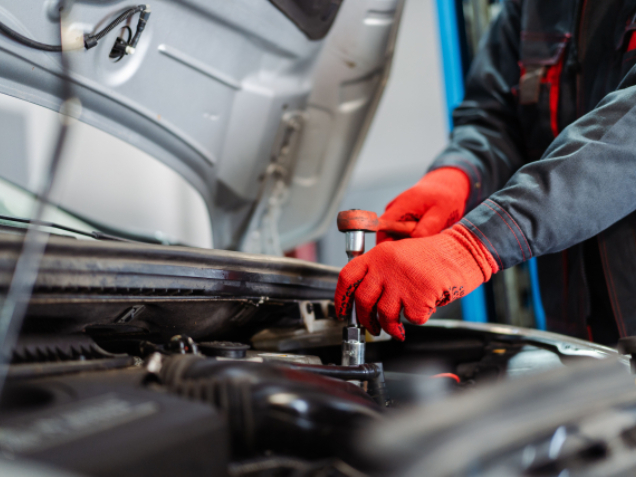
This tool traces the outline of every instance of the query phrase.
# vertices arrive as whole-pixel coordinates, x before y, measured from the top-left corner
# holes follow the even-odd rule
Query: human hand
[[[428,173],[414,186],[402,193],[387,205],[385,212],[380,218],[389,221],[414,221],[419,223],[408,237],[413,238],[422,238],[437,234],[459,221],[464,214],[466,202],[470,193],[470,181],[467,175],[461,170],[450,167],[444,167]],[[377,233],[376,243],[398,240],[406,237],[402,232],[388,230],[382,230]]]
[[[338,318],[346,318],[350,314],[354,301],[359,322],[377,337],[381,328],[401,342],[405,339],[404,327],[400,322],[400,313],[403,308],[406,320],[419,325],[425,323],[438,306],[443,306],[471,292],[498,271],[498,266],[490,253],[478,239],[462,225],[456,225],[450,229],[431,237],[411,239],[382,243],[363,255],[354,259],[341,270],[336,291],[335,302]]]

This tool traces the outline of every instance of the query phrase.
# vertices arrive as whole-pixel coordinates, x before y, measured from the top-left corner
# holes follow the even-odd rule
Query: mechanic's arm
[[[524,166],[511,179],[502,190],[494,194],[462,219],[461,223],[478,237],[497,261],[500,268],[508,268],[532,257],[561,251],[596,235],[636,210],[636,86],[636,67],[623,80],[620,89],[605,97],[595,109],[565,129],[550,146],[541,160]]]
[[[399,312],[402,307],[408,320],[422,324],[437,307],[470,292],[499,270],[507,268],[536,256],[560,251],[596,235],[636,210],[636,66],[624,80],[619,90],[606,96],[595,109],[565,129],[552,144],[541,160],[522,167],[501,190],[495,193],[469,213],[453,228],[428,238],[414,238],[381,244],[347,265],[341,273],[336,294],[337,309],[346,312],[351,304],[352,288],[358,287],[355,297],[360,322],[374,332],[379,331],[378,323],[397,339],[404,339],[404,330],[399,321]]]
[[[494,22],[488,36],[481,46],[468,75],[464,102],[453,112],[454,127],[448,148],[435,160],[430,172],[413,187],[400,195],[389,204],[382,218],[390,220],[420,220],[411,237],[423,237],[438,233],[459,220],[463,214],[504,185],[516,170],[526,162],[523,151],[521,131],[516,114],[517,103],[512,90],[519,83],[520,3],[512,0],[504,2],[502,12]],[[398,238],[381,231],[378,235],[378,243]]]

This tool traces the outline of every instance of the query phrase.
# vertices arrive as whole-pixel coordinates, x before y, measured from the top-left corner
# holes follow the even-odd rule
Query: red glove
[[[438,233],[459,221],[464,214],[466,202],[470,193],[470,179],[463,171],[450,167],[443,167],[427,174],[414,186],[401,194],[388,204],[385,212],[380,218],[393,221],[419,221],[418,225],[409,236],[413,238],[427,237]],[[376,242],[392,241],[404,237],[389,231],[379,231],[377,235]]]
[[[442,306],[471,292],[498,271],[498,266],[491,254],[477,238],[463,226],[459,224],[433,237],[387,242],[373,248],[367,253],[353,260],[341,270],[336,291],[335,304],[339,318],[346,318],[351,312],[354,295],[358,321],[377,337],[381,327],[394,338],[403,341],[405,337],[404,327],[400,322],[400,311],[404,307],[404,315],[411,322],[418,325],[425,323],[438,306]]]

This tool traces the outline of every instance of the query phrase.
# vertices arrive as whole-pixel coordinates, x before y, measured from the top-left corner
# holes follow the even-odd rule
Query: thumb
[[[431,207],[419,221],[415,229],[411,235],[414,238],[422,238],[438,234],[447,228],[453,225],[462,218],[458,210],[449,211],[445,208]]]
[[[350,315],[353,304],[353,298],[356,290],[368,272],[368,267],[365,260],[365,256],[361,256],[351,261],[341,270],[338,281],[335,294],[335,302],[336,314],[339,319],[345,319]]]

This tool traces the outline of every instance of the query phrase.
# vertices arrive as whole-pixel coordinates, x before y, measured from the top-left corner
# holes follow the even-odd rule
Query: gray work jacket
[[[461,222],[483,242],[503,270],[537,256],[542,296],[550,330],[588,338],[595,286],[608,298],[608,316],[599,317],[607,327],[614,327],[621,336],[636,335],[636,71],[636,40],[631,38],[636,26],[636,0],[506,0],[468,74],[465,101],[454,111],[454,129],[449,147],[436,159],[431,169],[447,166],[459,167],[471,178],[472,186],[466,215]],[[586,249],[601,258],[596,267]]]

